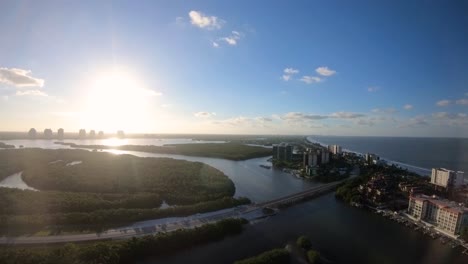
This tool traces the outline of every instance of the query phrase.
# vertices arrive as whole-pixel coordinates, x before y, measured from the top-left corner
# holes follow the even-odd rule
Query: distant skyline
[[[296,134],[370,136],[449,137],[468,137],[468,1],[225,1],[35,1],[8,1],[0,1],[0,131],[27,131],[33,127],[40,133],[46,128],[64,128],[66,132],[78,132],[80,128],[112,133],[123,129],[126,133],[231,134]]]

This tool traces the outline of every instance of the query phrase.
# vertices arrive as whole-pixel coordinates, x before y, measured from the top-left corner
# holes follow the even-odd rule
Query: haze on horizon
[[[123,130],[127,133],[286,134],[468,137],[468,3],[464,1],[411,2],[403,1],[293,1],[237,1],[233,2],[197,1],[186,3],[175,1],[1,1],[0,6],[0,125],[0,131],[26,131],[33,126],[39,131],[48,128],[77,132],[80,128],[109,131]]]

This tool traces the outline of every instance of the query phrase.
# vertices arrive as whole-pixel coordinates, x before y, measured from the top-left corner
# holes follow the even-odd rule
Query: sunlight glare
[[[155,92],[144,87],[141,81],[133,75],[128,72],[122,70],[118,71],[114,71],[97,74],[93,81],[87,96],[86,110],[83,122],[87,128],[103,130],[114,132],[119,129],[137,131],[143,131],[148,120],[149,104],[149,99]]]

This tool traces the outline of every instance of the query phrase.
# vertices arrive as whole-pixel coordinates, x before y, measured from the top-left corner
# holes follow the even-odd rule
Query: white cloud
[[[376,92],[380,90],[380,87],[376,86],[370,86],[372,87],[368,87],[367,90],[369,92]]]
[[[320,75],[328,77],[333,75],[336,74],[336,71],[329,69],[328,67],[322,66],[323,67],[318,67],[316,70],[316,72]]]
[[[370,110],[374,113],[385,114],[393,114],[399,112],[394,108],[377,108]]]
[[[468,105],[468,99],[460,99],[456,101],[456,104],[461,105]]]
[[[356,123],[356,124],[364,126],[374,126],[375,124],[375,122],[371,120],[359,119]]]
[[[172,104],[162,104],[161,107],[163,108],[167,108],[172,107]]]
[[[142,93],[145,95],[150,96],[162,96],[162,93],[161,92],[157,92],[153,90],[149,89],[144,89],[143,91],[142,89]]]
[[[407,104],[402,107],[406,110],[410,110],[413,109],[413,105],[409,104]]]
[[[225,21],[215,16],[207,16],[201,12],[192,10],[189,13],[190,20],[191,24],[203,29],[213,30],[214,29],[219,29],[224,25]]]
[[[336,112],[331,114],[330,117],[332,118],[347,119],[351,119],[363,117],[366,115],[357,113],[349,112],[344,112],[340,111],[342,112]]]
[[[247,125],[252,126],[252,119],[246,117],[240,116],[238,117],[230,118],[222,120],[218,120],[212,121],[213,124],[220,125],[226,125],[238,127]]]
[[[299,80],[308,84],[317,83],[321,82],[323,80],[319,77],[313,76],[304,76]]]
[[[232,46],[233,46],[237,45],[238,41],[239,40],[240,40],[242,36],[240,32],[236,31],[231,31],[232,34],[226,37],[220,38],[220,40],[224,41],[228,44]]]
[[[440,119],[451,118],[455,116],[456,115],[451,114],[447,112],[436,112],[438,113],[434,113],[431,115],[435,118]]]
[[[443,99],[445,100],[441,100],[437,102],[436,101],[436,105],[442,107],[447,106],[452,102],[449,100]]]
[[[440,125],[445,126],[443,125],[448,125],[453,127],[457,127],[468,126],[468,115],[465,113],[455,113],[441,112],[437,112],[432,114],[432,117],[440,122]]]
[[[426,119],[425,116],[418,116],[414,117],[409,119],[409,120],[398,125],[399,128],[405,128],[416,127],[425,126],[429,125],[429,124]]]
[[[219,44],[218,43],[213,41],[212,43],[213,47],[218,48],[219,46]]]
[[[237,40],[235,38],[229,37],[223,37],[225,38],[221,38],[230,45],[235,45],[237,44]]]
[[[43,87],[44,83],[44,80],[30,76],[31,71],[22,69],[14,68],[0,68],[0,83],[2,83],[18,87]]]
[[[185,26],[185,21],[184,17],[176,17],[176,25],[183,26]]]
[[[308,114],[299,112],[289,112],[280,117],[283,120],[290,121],[294,121],[321,120],[330,118],[339,119],[352,119],[356,118],[365,117],[365,116],[366,115],[357,113],[349,112],[336,112],[329,115]]]
[[[5,95],[3,96],[2,97],[2,98],[4,101],[8,101],[9,100],[9,96]]]
[[[39,90],[26,90],[24,91],[17,91],[16,94],[18,96],[48,96],[47,94]]]
[[[282,116],[281,115],[281,119],[288,121],[296,121],[315,120],[319,120],[326,119],[329,117],[324,115],[311,114],[307,114],[299,112],[289,112]]]
[[[300,72],[299,71],[299,70],[292,68],[285,68],[283,72],[284,74],[282,75],[282,79],[285,81],[289,81],[292,76]]]
[[[257,117],[256,120],[262,122],[272,122],[273,120],[272,118],[266,117]]]
[[[212,112],[208,112],[200,111],[201,112],[194,113],[194,116],[198,118],[209,118],[217,115],[215,114],[217,113]]]

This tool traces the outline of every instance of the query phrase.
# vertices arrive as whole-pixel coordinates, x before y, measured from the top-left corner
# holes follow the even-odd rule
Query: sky
[[[33,126],[39,131],[49,128],[75,132],[79,129],[152,133],[270,134],[438,137],[468,137],[468,1],[159,1],[37,1],[7,0],[0,3],[0,131],[26,131]]]

